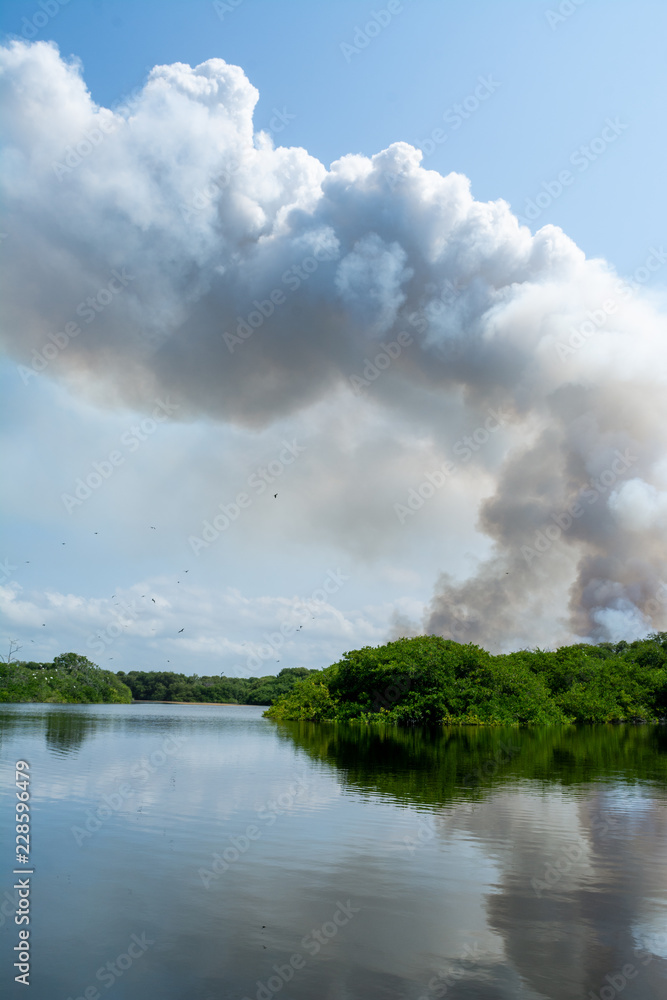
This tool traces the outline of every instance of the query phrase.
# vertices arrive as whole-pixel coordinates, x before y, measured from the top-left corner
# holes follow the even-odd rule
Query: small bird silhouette
[[[156,527],[154,526],[150,526],[152,530],[156,530]]]
[[[274,494],[274,498],[277,498],[278,494],[276,494],[278,493]]]
[[[184,633],[184,628],[181,629],[181,631],[180,629],[178,634],[182,633],[183,631]]]
[[[156,603],[155,599],[153,598],[151,598],[152,602],[155,603]]]

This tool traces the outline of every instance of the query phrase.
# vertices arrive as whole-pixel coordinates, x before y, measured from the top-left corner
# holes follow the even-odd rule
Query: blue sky
[[[77,213],[77,179],[105,168],[98,154],[73,175],[69,219],[62,212],[16,263],[5,332],[9,350],[0,370],[9,419],[3,436],[10,473],[5,482],[6,533],[0,553],[13,568],[3,573],[9,636],[23,643],[22,654],[41,660],[72,648],[114,669],[165,668],[195,672],[272,672],[290,664],[323,666],[346,650],[415,629],[424,618],[440,573],[446,569],[461,588],[503,545],[478,522],[480,505],[502,481],[506,456],[532,438],[537,423],[485,432],[484,456],[455,481],[447,501],[401,519],[391,508],[455,450],[467,429],[481,428],[498,393],[483,379],[439,396],[423,380],[392,395],[388,380],[377,379],[378,395],[366,408],[315,382],[307,345],[318,338],[317,324],[305,330],[294,365],[305,365],[294,390],[305,395],[301,410],[281,403],[267,419],[252,416],[256,387],[240,373],[226,391],[238,401],[232,417],[186,394],[164,421],[154,421],[155,394],[98,384],[85,365],[22,380],[16,365],[27,361],[20,343],[50,317],[63,324],[86,293],[72,263],[71,293],[65,304],[26,263],[50,239],[61,269],[65,250],[84,261],[113,243],[116,222],[105,207],[84,239]],[[665,286],[664,117],[666,9],[659,3],[409,1],[384,4],[252,0],[223,4],[172,2],[10,2],[0,12],[3,37],[55,42],[64,62],[76,57],[94,105],[121,110],[138,97],[153,66],[221,60],[240,67],[259,94],[253,118],[255,132],[269,131],[274,147],[302,147],[312,159],[307,169],[294,152],[291,176],[355,153],[367,158],[401,141],[421,149],[424,171],[465,174],[476,204],[502,199],[532,231],[558,226],[590,258],[604,258],[617,274],[640,284],[645,308],[663,312]],[[551,569],[561,589],[542,593],[540,625],[509,623],[501,643],[506,649],[590,634],[563,623],[572,582],[562,565]],[[42,197],[45,217],[66,195],[47,169],[49,190],[35,172],[33,194],[18,198],[14,179],[4,188],[11,222],[32,233]],[[642,632],[649,623],[644,605],[660,582],[639,601],[627,589],[598,612],[597,623]],[[245,489],[251,500],[226,533],[196,553],[188,540]],[[336,295],[344,287],[354,324],[369,315],[359,300],[358,256],[377,252],[363,239],[335,280]],[[122,460],[84,503],[68,509],[62,497],[118,449]],[[11,99],[5,108],[17,136],[34,117],[33,149],[48,126]],[[278,461],[277,499],[247,487],[254,470]],[[384,206],[371,201],[349,212],[369,213],[368,233],[377,233],[394,211],[391,190]],[[478,592],[458,590],[455,621],[486,614]],[[126,194],[146,171],[159,186],[162,167],[146,167],[150,146],[128,166]],[[387,267],[418,273],[415,262],[386,236]],[[104,317],[109,337],[122,338],[124,299],[122,292]],[[657,468],[658,443],[651,441],[652,466],[635,477],[649,493],[661,489]],[[458,259],[485,254],[486,223],[459,247]],[[612,461],[591,446],[581,487]],[[598,509],[619,518],[633,498],[613,499],[614,483]],[[118,244],[96,281],[105,283],[131,237],[118,232]],[[562,300],[599,280],[568,277]],[[305,448],[291,464],[279,464],[287,440]],[[252,296],[230,310],[232,326],[252,311]],[[312,281],[326,298],[326,263]],[[162,336],[154,304],[143,320]],[[305,622],[312,633],[299,647],[294,629]],[[519,407],[524,382],[518,379],[508,398]],[[154,266],[171,258],[167,233]],[[624,424],[613,446],[636,438]],[[569,551],[569,570],[581,564],[582,550]],[[174,300],[165,330],[185,305]],[[456,637],[486,638],[466,625]],[[396,336],[401,324],[382,328],[385,339]],[[485,263],[477,273],[499,287]],[[281,337],[299,323],[299,305]],[[2,252],[11,262],[12,228]],[[598,299],[581,305],[581,323]],[[639,311],[631,322],[653,328]],[[412,203],[416,220],[425,193]],[[43,274],[57,273],[45,257]],[[584,368],[580,380],[599,379]]]
[[[220,18],[210,2],[97,2],[70,0],[34,37],[55,40],[64,56],[75,55],[83,62],[85,78],[94,100],[111,107],[143,83],[152,65],[179,61],[193,65],[215,56],[242,67],[260,93],[255,122],[265,128],[276,106],[294,116],[283,139],[306,148],[326,165],[348,152],[374,153],[399,139],[420,145],[441,125],[446,111],[473,93],[480,77],[491,76],[500,86],[456,131],[446,126],[447,137],[426,160],[429,169],[462,171],[471,179],[474,196],[481,201],[504,197],[516,213],[569,163],[572,153],[598,136],[608,116],[620,118],[628,127],[620,139],[538,218],[561,226],[591,256],[603,255],[627,274],[641,264],[649,246],[664,235],[663,167],[665,152],[663,96],[667,88],[667,70],[661,51],[667,27],[667,9],[658,2],[623,3],[586,0],[563,16],[556,2],[472,2],[406,1],[379,36],[357,54],[345,54],[340,46],[353,43],[356,28],[372,20],[373,5],[351,0],[315,4],[300,0],[245,0]],[[7,1],[0,14],[0,26],[5,35],[18,35],[39,9],[38,3]]]

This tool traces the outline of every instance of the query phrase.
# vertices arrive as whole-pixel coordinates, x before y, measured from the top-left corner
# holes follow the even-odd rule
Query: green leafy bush
[[[103,670],[83,656],[73,653],[66,653],[56,657],[52,663],[40,663],[20,661],[0,665],[0,702],[92,703],[130,703],[132,699],[131,691],[114,673]]]
[[[464,645],[435,636],[421,636],[348,652],[340,661],[295,686],[287,697],[279,698],[264,715],[277,720],[352,721],[429,725],[442,723],[488,725],[563,724],[578,722],[654,721],[667,715],[667,633],[655,633],[640,641],[594,645],[581,643],[551,651],[521,651],[495,656],[472,644]]]

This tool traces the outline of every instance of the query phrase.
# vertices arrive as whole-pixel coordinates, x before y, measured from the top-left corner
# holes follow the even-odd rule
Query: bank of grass
[[[408,725],[505,725],[631,722],[656,722],[667,717],[667,631],[630,643],[575,644],[553,651],[533,650],[494,656],[476,645],[458,643],[435,636],[421,636],[349,652],[339,662],[300,681],[264,713],[268,718],[285,721],[354,721]]]
[[[113,673],[100,668],[85,657],[74,653],[66,653],[56,657],[52,662],[44,663],[21,661],[0,664],[0,702],[30,702],[62,704],[67,703],[83,704],[90,703],[132,703],[131,690]]]

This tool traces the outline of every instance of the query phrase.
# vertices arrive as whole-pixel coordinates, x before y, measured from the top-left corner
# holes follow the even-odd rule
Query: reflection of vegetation
[[[314,759],[330,764],[343,773],[348,784],[358,790],[388,794],[400,801],[433,805],[492,789],[500,783],[526,780],[557,783],[568,786],[608,779],[618,782],[654,781],[664,784],[667,779],[667,732],[663,726],[612,725],[515,728],[460,726],[409,729],[336,723],[291,722],[278,724],[278,734]]]
[[[77,751],[94,726],[94,721],[90,716],[79,714],[74,710],[56,710],[50,710],[46,718],[46,741],[48,749],[61,754],[71,753]]]
[[[276,676],[267,676],[259,678],[243,678],[219,676],[188,676],[171,672],[152,672],[132,671],[127,674],[119,672],[117,676],[129,687],[135,700],[149,701],[213,702],[264,705],[270,705],[278,698],[288,693],[297,681],[318,672],[301,667],[284,669]]]
[[[655,633],[642,642],[567,646],[554,651],[521,651],[495,657],[473,644],[463,645],[431,635],[399,640],[377,648],[368,647],[345,654],[341,661],[301,681],[265,713],[269,718],[288,720],[385,722],[404,724],[454,724],[499,725],[589,723],[625,721],[656,721],[667,714],[667,633]]]
[[[113,673],[101,669],[86,658],[73,653],[67,653],[56,657],[52,663],[43,663],[19,661],[0,665],[0,702],[92,703],[128,703],[132,700],[130,691]]]

